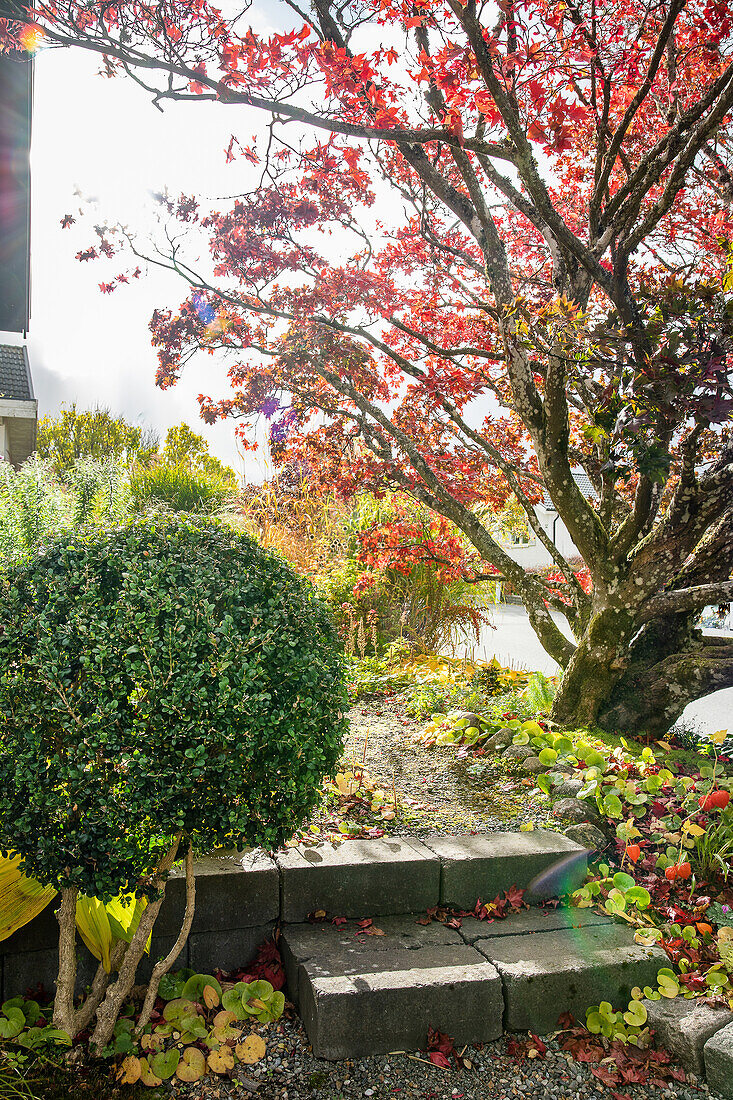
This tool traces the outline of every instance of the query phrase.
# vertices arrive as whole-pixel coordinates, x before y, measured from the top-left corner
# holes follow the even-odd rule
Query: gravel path
[[[259,1031],[269,1044],[266,1058],[256,1066],[237,1069],[235,1079],[192,1086],[170,1084],[170,1094],[186,1100],[230,1100],[250,1096],[259,1100],[368,1100],[387,1097],[405,1100],[501,1100],[515,1097],[527,1100],[574,1100],[611,1099],[611,1091],[594,1076],[587,1065],[573,1061],[550,1039],[545,1059],[518,1059],[508,1054],[506,1038],[464,1051],[472,1068],[446,1070],[427,1063],[427,1054],[407,1055],[403,1053],[344,1062],[327,1062],[313,1058],[301,1024],[288,1005],[284,1019]],[[627,1086],[620,1091],[634,1100],[695,1100],[703,1096],[716,1100],[705,1084],[693,1080],[684,1085],[674,1083],[664,1090],[651,1086]]]
[[[345,744],[343,767],[349,769],[362,764],[371,779],[379,782],[390,796],[396,792],[399,814],[388,827],[391,834],[421,836],[437,832],[453,833],[486,832],[516,828],[530,819],[537,825],[549,823],[547,807],[531,801],[529,794],[533,783],[502,764],[486,759],[486,770],[479,778],[466,770],[476,763],[475,757],[449,747],[424,747],[414,738],[425,729],[426,721],[405,717],[402,696],[361,700],[349,713],[350,731]],[[315,820],[324,823],[328,818],[328,813],[321,813]]]

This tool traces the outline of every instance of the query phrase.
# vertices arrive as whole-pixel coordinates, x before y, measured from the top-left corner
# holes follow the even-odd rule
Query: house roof
[[[24,346],[0,344],[0,398],[21,401],[27,401],[34,400],[34,395],[27,352]]]
[[[572,469],[572,475],[575,482],[585,498],[589,500],[596,500],[598,495],[590,479],[585,471],[581,468],[576,467]],[[541,504],[545,509],[554,511],[555,507],[548,493],[544,491]]]

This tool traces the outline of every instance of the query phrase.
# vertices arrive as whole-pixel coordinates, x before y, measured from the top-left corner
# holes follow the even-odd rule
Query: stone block
[[[316,965],[313,959],[300,967],[300,1012],[316,1057],[330,1059],[355,1058],[401,1050],[425,1049],[429,1026],[452,1035],[458,1045],[488,1041],[501,1035],[503,1005],[501,983],[496,970],[471,948],[451,946],[376,953],[353,973],[345,973],[349,961],[335,955],[331,973],[325,965]]]
[[[438,903],[440,886],[440,863],[436,855],[419,841],[411,838],[347,841],[340,845],[322,844],[312,847],[290,849],[276,857],[281,876],[281,920],[292,923],[301,922],[316,910],[325,910],[330,916],[367,917],[422,911]]]
[[[679,997],[671,999],[663,998],[659,1001],[643,1000],[648,1014],[649,1027],[654,1029],[658,1045],[669,1051],[684,1068],[700,1077],[704,1077],[704,1046],[709,1039],[724,1027],[733,1023],[733,1013],[724,1008],[710,1006],[695,1000]]]
[[[632,931],[617,925],[602,925],[547,932],[529,937],[500,935],[476,941],[475,948],[495,965],[502,978],[505,1003],[504,1025],[507,1030],[529,1030],[540,1035],[555,1031],[559,1014],[569,1011],[582,1023],[585,1019],[585,1009],[605,999],[618,1008],[627,1006],[633,986],[655,983],[658,970],[667,963],[666,956],[661,950],[635,944]]]
[[[49,1000],[55,993],[55,985],[58,972],[58,950],[46,948],[35,951],[18,952],[4,956],[2,960],[2,996],[4,1000],[20,995],[42,983]],[[82,944],[77,949],[77,993],[90,984],[96,971],[98,963]]]
[[[417,951],[422,948],[449,945],[463,946],[463,939],[457,931],[437,922],[424,926],[417,924],[415,915],[378,918],[374,925],[383,935],[360,932],[355,921],[350,921],[338,928],[331,923],[284,925],[280,939],[280,948],[286,972],[291,1001],[298,1005],[298,977],[300,965],[312,959],[330,961],[334,956],[353,957],[355,966],[363,966],[364,960],[377,953],[388,952],[396,949]]]
[[[59,927],[56,915],[56,909],[60,901],[58,896],[31,921],[13,934],[0,942],[0,956],[44,950],[56,950],[58,945]]]
[[[614,924],[610,918],[589,909],[559,907],[553,910],[534,907],[511,915],[505,919],[489,922],[470,917],[462,919],[460,934],[465,942],[472,944],[489,936],[494,937],[523,935],[528,936],[566,929],[578,929]],[[530,952],[534,949],[528,943],[526,951]]]
[[[152,937],[149,952],[144,954],[138,966],[136,976],[136,983],[141,984],[146,983],[150,978],[154,966],[157,961],[167,956],[175,944],[177,937],[173,935],[161,935],[156,931]],[[189,966],[188,955],[188,944],[186,944],[171,969],[175,971]]]
[[[225,930],[231,928],[258,927],[278,918],[280,889],[278,869],[274,861],[263,853],[255,852],[242,855],[234,854],[206,857],[196,861],[196,903],[192,932]],[[156,922],[156,930],[159,935],[177,935],[182,923],[185,906],[185,877],[182,870],[176,869],[166,884],[166,895]]]
[[[216,968],[229,972],[245,968],[253,959],[260,944],[273,935],[274,923],[229,930],[200,932],[191,934],[188,943],[188,965],[198,972],[211,974]]]
[[[704,1058],[705,1072],[708,1088],[727,1100],[733,1100],[733,1024],[729,1024],[709,1038],[704,1046]]]
[[[535,830],[531,832],[502,832],[481,836],[430,837],[425,842],[441,860],[441,903],[471,910],[479,897],[484,901],[492,899],[513,885],[526,889],[535,876],[551,867],[566,856],[583,853],[581,846],[555,832],[547,830]],[[563,885],[564,890],[574,889],[585,880],[587,862],[580,857]],[[547,891],[532,896],[532,901],[539,902],[552,894]]]

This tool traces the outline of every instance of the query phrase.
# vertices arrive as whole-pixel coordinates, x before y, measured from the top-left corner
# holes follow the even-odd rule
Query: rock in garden
[[[564,834],[567,838],[576,842],[588,849],[602,849],[606,847],[608,843],[608,839],[604,833],[594,825],[589,823],[572,824],[564,830]]]
[[[512,760],[522,761],[535,756],[534,750],[525,745],[510,745],[503,753],[504,758]]]
[[[467,722],[469,726],[479,727],[482,720],[481,716],[473,712],[462,712],[455,720],[455,722],[461,721],[463,722]]]
[[[574,797],[564,797],[554,803],[553,808],[554,815],[565,819],[574,824],[589,822],[597,825],[601,823],[601,818],[594,806],[587,802]]]
[[[521,762],[522,769],[531,774],[541,774],[547,772],[547,765],[543,764],[539,757],[531,755]]]
[[[583,786],[583,781],[579,779],[569,778],[560,783],[553,791],[554,796],[559,799],[570,798],[575,798]]]
[[[705,1070],[703,1049],[709,1038],[733,1022],[733,1016],[726,1006],[713,1006],[694,1000],[689,1000],[679,997],[674,999],[663,999],[659,1001],[643,1000],[648,1016],[648,1025],[654,1030],[658,1044],[668,1050],[687,1070],[702,1076]]]
[[[496,749],[505,748],[511,744],[515,731],[507,727],[503,727],[490,736],[485,742],[485,746],[489,748]]]

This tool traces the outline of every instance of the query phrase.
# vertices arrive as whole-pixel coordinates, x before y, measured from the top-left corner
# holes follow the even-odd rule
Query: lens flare
[[[526,892],[527,896],[561,896],[575,890],[581,885],[585,875],[586,862],[590,853],[584,849],[564,857],[535,876],[528,885]]]
[[[29,53],[35,53],[43,43],[45,35],[43,30],[38,24],[28,24],[23,27],[19,33],[18,39],[25,50]]]

